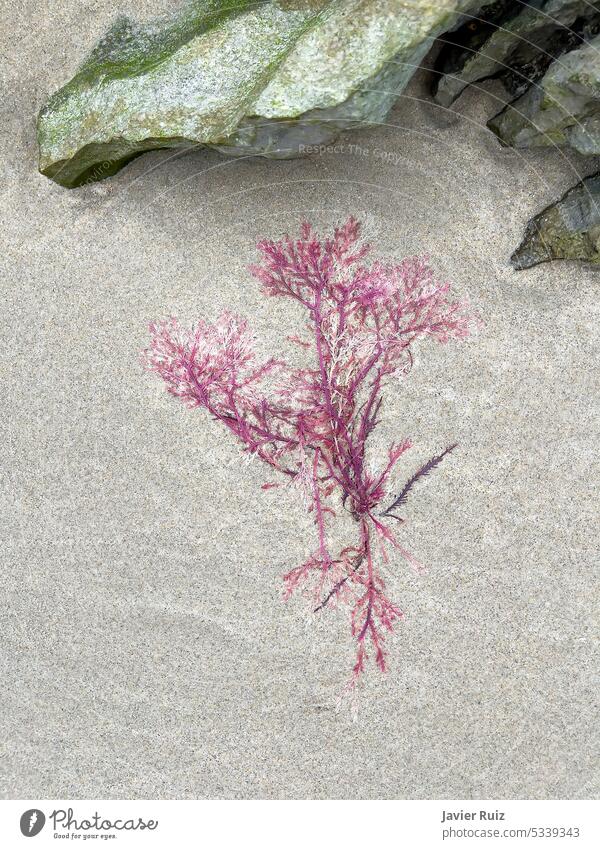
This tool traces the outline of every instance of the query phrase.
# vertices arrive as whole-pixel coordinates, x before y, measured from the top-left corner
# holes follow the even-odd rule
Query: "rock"
[[[549,206],[528,224],[523,241],[511,258],[513,266],[517,269],[524,269],[545,261],[557,259],[585,260],[596,264],[600,263],[600,173],[585,179],[572,188],[556,203]]]
[[[480,5],[476,0],[343,0],[283,0],[259,3],[242,0],[233,6],[220,0],[195,0],[174,17],[141,26],[125,18],[118,19],[72,80],[52,96],[39,115],[40,172],[69,188],[112,175],[133,158],[150,149],[212,146],[230,154],[259,154],[278,158],[303,154],[302,146],[330,141],[343,129],[382,121],[437,35],[456,24],[462,12]]]
[[[483,7],[477,19],[469,20],[454,33],[450,33],[445,39],[449,42],[441,51],[436,64],[436,71],[441,75],[438,80],[434,99],[442,105],[449,106],[469,84],[495,77],[500,78],[513,96],[523,94],[530,84],[540,79],[554,58],[581,44],[582,38],[596,34],[600,29],[600,9],[586,0],[532,0],[527,4],[504,0],[498,1]]]
[[[505,144],[519,148],[545,146],[570,145],[583,154],[600,154],[600,35],[590,42],[563,56],[552,64],[540,82],[507,107],[488,124]]]

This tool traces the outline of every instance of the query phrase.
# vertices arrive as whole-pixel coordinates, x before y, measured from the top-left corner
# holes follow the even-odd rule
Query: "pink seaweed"
[[[386,670],[385,637],[405,615],[388,597],[379,564],[389,562],[389,549],[395,549],[418,572],[423,567],[399,542],[387,520],[403,520],[393,512],[405,503],[409,491],[417,480],[432,470],[455,446],[451,446],[422,466],[385,510],[381,509],[394,467],[412,444],[406,439],[389,447],[387,464],[375,474],[367,466],[367,443],[378,424],[385,383],[394,373],[407,373],[412,365],[411,345],[425,335],[443,343],[466,337],[476,318],[465,303],[449,299],[450,284],[437,280],[426,258],[414,257],[388,264],[363,262],[372,248],[362,240],[360,223],[352,217],[329,236],[321,239],[305,221],[298,239],[263,240],[257,245],[262,261],[250,268],[267,296],[292,298],[304,308],[307,320],[304,332],[287,338],[314,355],[311,367],[297,367],[274,358],[258,363],[246,320],[225,311],[214,325],[201,320],[187,330],[173,318],[150,325],[151,344],[144,354],[144,366],[164,379],[169,392],[191,407],[203,407],[234,434],[246,449],[284,477],[301,485],[317,530],[317,545],[307,560],[284,575],[284,598],[301,588],[312,595],[316,615],[339,602],[349,607],[351,632],[357,648],[351,683],[357,680],[371,654],[380,671]],[[357,539],[333,555],[327,541],[328,524],[335,519],[336,509],[347,509],[357,525]]]

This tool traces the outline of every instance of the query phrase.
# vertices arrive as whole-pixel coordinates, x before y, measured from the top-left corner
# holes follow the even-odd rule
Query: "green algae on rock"
[[[63,186],[73,187],[105,178],[146,150],[210,145],[232,155],[296,156],[302,153],[302,146],[331,140],[343,129],[382,121],[437,35],[456,24],[462,12],[479,4],[473,0],[281,0],[256,3],[242,0],[234,6],[221,0],[193,0],[176,15],[141,26],[123,17],[111,27],[72,80],[52,96],[39,115],[40,171]]]
[[[600,173],[585,179],[572,188],[557,202],[549,206],[529,222],[522,242],[511,258],[513,266],[517,269],[528,268],[542,262],[558,259],[585,260],[595,264],[600,264]]]

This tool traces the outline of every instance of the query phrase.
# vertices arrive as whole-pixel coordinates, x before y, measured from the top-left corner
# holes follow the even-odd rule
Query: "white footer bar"
[[[128,847],[209,847],[213,848],[257,846],[261,849],[392,849],[415,849],[435,847],[520,847],[596,849],[600,846],[600,803],[593,801],[472,801],[468,800],[438,801],[332,801],[202,800],[198,801],[124,800],[12,800],[0,802],[0,846],[4,848],[78,845]]]

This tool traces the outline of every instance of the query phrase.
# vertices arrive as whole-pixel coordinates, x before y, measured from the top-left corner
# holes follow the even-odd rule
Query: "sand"
[[[228,160],[213,152],[147,154],[107,182],[68,192],[36,172],[35,115],[49,93],[67,80],[114,14],[114,3],[62,1],[47,8],[27,2],[11,8],[4,38],[2,232],[2,536],[2,795],[7,798],[590,798],[599,794],[597,702],[597,528],[600,275],[577,263],[548,264],[517,274],[507,263],[528,218],[598,164],[560,150],[521,153],[501,148],[485,126],[501,88],[467,92],[451,113],[426,102],[426,74],[415,79],[385,126],[347,136],[339,150],[293,162]],[[336,707],[352,661],[352,646],[345,618],[332,612],[316,620],[303,600],[281,602],[281,576],[313,547],[313,529],[296,497],[260,491],[266,478],[259,463],[242,461],[238,446],[215,422],[176,403],[138,364],[150,319],[168,315],[214,318],[224,306],[250,316],[266,349],[290,353],[283,338],[298,329],[298,316],[287,304],[264,300],[245,269],[257,238],[295,230],[303,216],[325,229],[351,212],[366,218],[382,254],[430,253],[438,270],[475,303],[487,325],[462,346],[421,345],[410,379],[389,389],[375,452],[403,435],[415,440],[398,480],[452,441],[461,446],[411,497],[401,540],[430,570],[418,579],[398,557],[389,570],[390,589],[408,616],[390,644],[390,671],[385,678],[370,670],[355,706]],[[128,6],[141,17],[158,7],[148,2]]]

